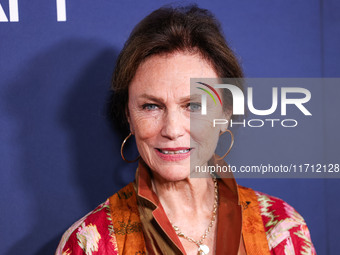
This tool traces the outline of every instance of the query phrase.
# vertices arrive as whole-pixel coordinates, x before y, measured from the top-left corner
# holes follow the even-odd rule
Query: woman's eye
[[[150,111],[155,110],[159,108],[156,104],[144,104],[142,107],[143,109],[148,110]]]
[[[199,103],[189,103],[187,107],[189,110],[189,111],[194,112],[200,111],[201,109],[201,104]]]

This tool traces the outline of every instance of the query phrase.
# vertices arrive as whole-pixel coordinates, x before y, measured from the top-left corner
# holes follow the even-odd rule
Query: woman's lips
[[[175,148],[157,148],[155,149],[158,156],[162,159],[168,161],[177,161],[182,160],[190,156],[190,151],[191,153],[192,148],[188,147],[177,147]]]

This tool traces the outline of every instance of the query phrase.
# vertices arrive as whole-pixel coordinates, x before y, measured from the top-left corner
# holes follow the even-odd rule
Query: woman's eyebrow
[[[180,102],[181,100],[181,102],[196,101],[200,101],[201,99],[201,95],[199,94],[194,94],[192,95],[191,95],[181,98]]]
[[[145,93],[141,95],[138,97],[147,99],[164,104],[164,100],[161,98],[159,98],[155,96],[149,94],[145,94]]]
[[[183,102],[196,101],[200,101],[201,99],[201,95],[199,94],[193,94],[195,95],[191,95],[180,98],[180,100],[178,100],[182,103]],[[166,102],[161,98],[159,98],[155,96],[149,94],[145,94],[145,93],[141,95],[138,97],[148,99],[153,101],[156,102],[164,104]]]

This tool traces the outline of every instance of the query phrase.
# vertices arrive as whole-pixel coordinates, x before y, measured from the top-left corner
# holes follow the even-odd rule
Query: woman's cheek
[[[223,112],[219,109],[214,108],[214,111],[210,111],[207,115],[196,114],[196,115],[192,114],[190,120],[190,131],[192,138],[200,143],[204,143],[206,147],[207,146],[215,146],[215,142],[218,136],[221,129],[221,125],[216,124],[214,127],[214,120],[217,119],[225,119]]]
[[[211,133],[214,128],[213,126],[213,122],[210,118],[204,117],[200,116],[202,117],[197,118],[193,118],[193,116],[190,120],[190,133],[192,137],[201,137]]]
[[[212,122],[207,120],[205,121],[200,121],[198,125],[190,125],[192,126],[191,131],[191,139],[192,143],[191,145],[192,147],[196,147],[199,149],[200,153],[207,154],[212,154],[215,150],[215,148],[217,144],[218,135],[219,131],[218,131],[217,127],[213,127]]]
[[[142,139],[147,139],[152,137],[156,135],[160,132],[161,128],[161,124],[162,122],[160,117],[158,116],[136,116],[135,123],[135,128],[136,134],[137,136],[137,133],[141,140]]]

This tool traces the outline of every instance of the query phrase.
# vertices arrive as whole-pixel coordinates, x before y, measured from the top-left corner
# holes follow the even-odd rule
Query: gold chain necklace
[[[197,241],[181,232],[179,228],[173,224],[172,225],[177,235],[191,242],[195,243],[198,247],[198,255],[205,255],[209,253],[209,248],[208,246],[203,244],[203,242],[208,235],[216,219],[216,215],[218,204],[218,186],[217,181],[215,177],[213,177],[214,185],[215,186],[214,190],[215,198],[212,215],[211,220],[205,232],[200,239],[200,240]]]

